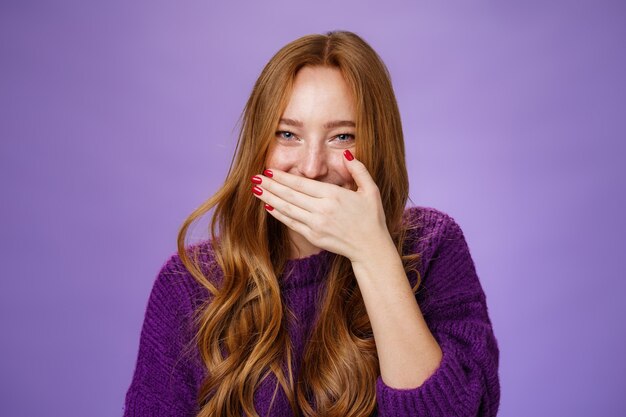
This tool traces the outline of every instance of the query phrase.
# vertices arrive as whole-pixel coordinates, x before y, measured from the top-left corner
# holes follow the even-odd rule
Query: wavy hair
[[[364,416],[372,414],[376,408],[376,380],[379,374],[379,364],[371,325],[349,260],[339,255],[332,255],[317,321],[305,350],[299,375],[294,376],[292,366],[292,344],[287,331],[286,322],[289,312],[282,303],[279,282],[290,253],[286,228],[267,213],[250,192],[249,178],[262,171],[281,116],[287,104],[297,72],[305,66],[327,66],[339,69],[353,94],[356,112],[356,136],[355,153],[368,169],[379,189],[389,231],[404,262],[406,271],[414,271],[419,254],[403,255],[403,247],[408,226],[402,219],[408,196],[408,181],[400,116],[388,71],[379,56],[362,38],[351,32],[335,31],[301,37],[280,49],[267,64],[256,82],[242,114],[241,128],[234,157],[223,186],[185,219],[178,235],[178,253],[187,270],[211,295],[197,308],[194,322],[197,330],[193,341],[208,372],[198,393],[199,417],[216,416],[239,417],[243,411],[250,416],[259,417],[253,405],[254,392],[264,378],[273,373],[277,379],[276,391],[282,386],[295,416]],[[185,246],[185,238],[190,225],[213,209],[209,230],[214,263],[221,269],[222,280],[218,286],[210,272],[202,270],[197,250],[188,255]],[[412,290],[417,291],[421,277]]]

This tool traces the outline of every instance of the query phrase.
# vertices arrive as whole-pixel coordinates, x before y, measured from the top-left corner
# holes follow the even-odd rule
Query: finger
[[[289,228],[294,231],[306,237],[310,230],[310,228],[305,224],[300,222],[293,218],[286,215],[278,209],[272,208],[271,210],[266,207],[266,211],[272,216]]]
[[[319,198],[308,195],[288,186],[270,178],[257,176],[257,177],[262,178],[260,186],[263,189],[268,191],[277,197],[300,208],[309,212],[313,211],[319,203]]]
[[[311,179],[288,173],[287,172],[275,169],[271,171],[273,174],[271,178],[275,181],[297,191],[312,197],[322,198],[328,194],[328,190],[333,187],[333,185]]]
[[[367,190],[371,189],[376,186],[376,184],[363,163],[356,159],[348,149],[344,153],[344,164],[354,180],[358,188],[358,189]]]
[[[261,185],[253,186],[252,192],[257,198],[279,211],[283,215],[300,223],[307,224],[311,216],[309,212],[295,205],[288,202],[277,196],[267,189],[263,188]]]

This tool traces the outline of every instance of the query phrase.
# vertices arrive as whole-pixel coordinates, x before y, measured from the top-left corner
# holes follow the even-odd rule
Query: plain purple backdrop
[[[164,261],[175,251],[176,233],[185,217],[222,184],[234,149],[237,121],[254,82],[266,62],[285,43],[306,34],[344,28],[360,34],[378,51],[390,70],[403,119],[413,203],[437,208],[453,216],[463,229],[483,285],[500,350],[501,416],[614,416],[626,414],[626,324],[624,257],[626,251],[624,177],[626,108],[625,7],[623,2],[466,2],[280,1],[262,2],[46,1],[0,1],[0,92],[2,271],[0,286],[0,413],[4,416],[119,416],[134,368],[144,310],[154,278]],[[206,236],[201,223],[193,229],[195,238]]]

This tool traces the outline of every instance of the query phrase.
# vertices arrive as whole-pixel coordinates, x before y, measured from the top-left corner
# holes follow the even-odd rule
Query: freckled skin
[[[298,127],[280,123],[277,130],[289,132],[277,134],[270,148],[265,167],[279,169],[293,174],[320,181],[334,184],[347,188],[351,187],[353,180],[342,161],[344,149],[350,149],[354,154],[355,128],[343,126],[327,129],[324,124],[331,121],[355,121],[355,109],[352,95],[340,71],[336,68],[324,67],[305,67],[297,73],[289,102],[281,118],[286,118],[301,121],[304,126]]]
[[[353,187],[354,181],[342,160],[344,151],[349,148],[354,154],[356,128],[347,126],[328,128],[323,125],[332,121],[355,121],[355,110],[353,96],[340,71],[336,68],[324,67],[304,67],[298,73],[295,78],[291,96],[281,118],[295,120],[301,122],[303,126],[295,126],[283,123],[279,123],[275,137],[270,147],[266,161],[266,168],[277,169],[296,175],[323,182],[337,185],[349,189]],[[288,229],[291,242],[291,257],[300,257],[319,252],[320,248],[316,247],[295,231]]]

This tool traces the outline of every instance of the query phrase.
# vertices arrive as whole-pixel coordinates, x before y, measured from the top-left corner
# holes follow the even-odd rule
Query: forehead
[[[354,104],[353,95],[341,72],[338,68],[317,66],[313,67],[308,66],[301,69],[296,75],[290,97],[282,118],[307,119],[313,122],[323,119],[342,117],[343,118],[354,119]]]

